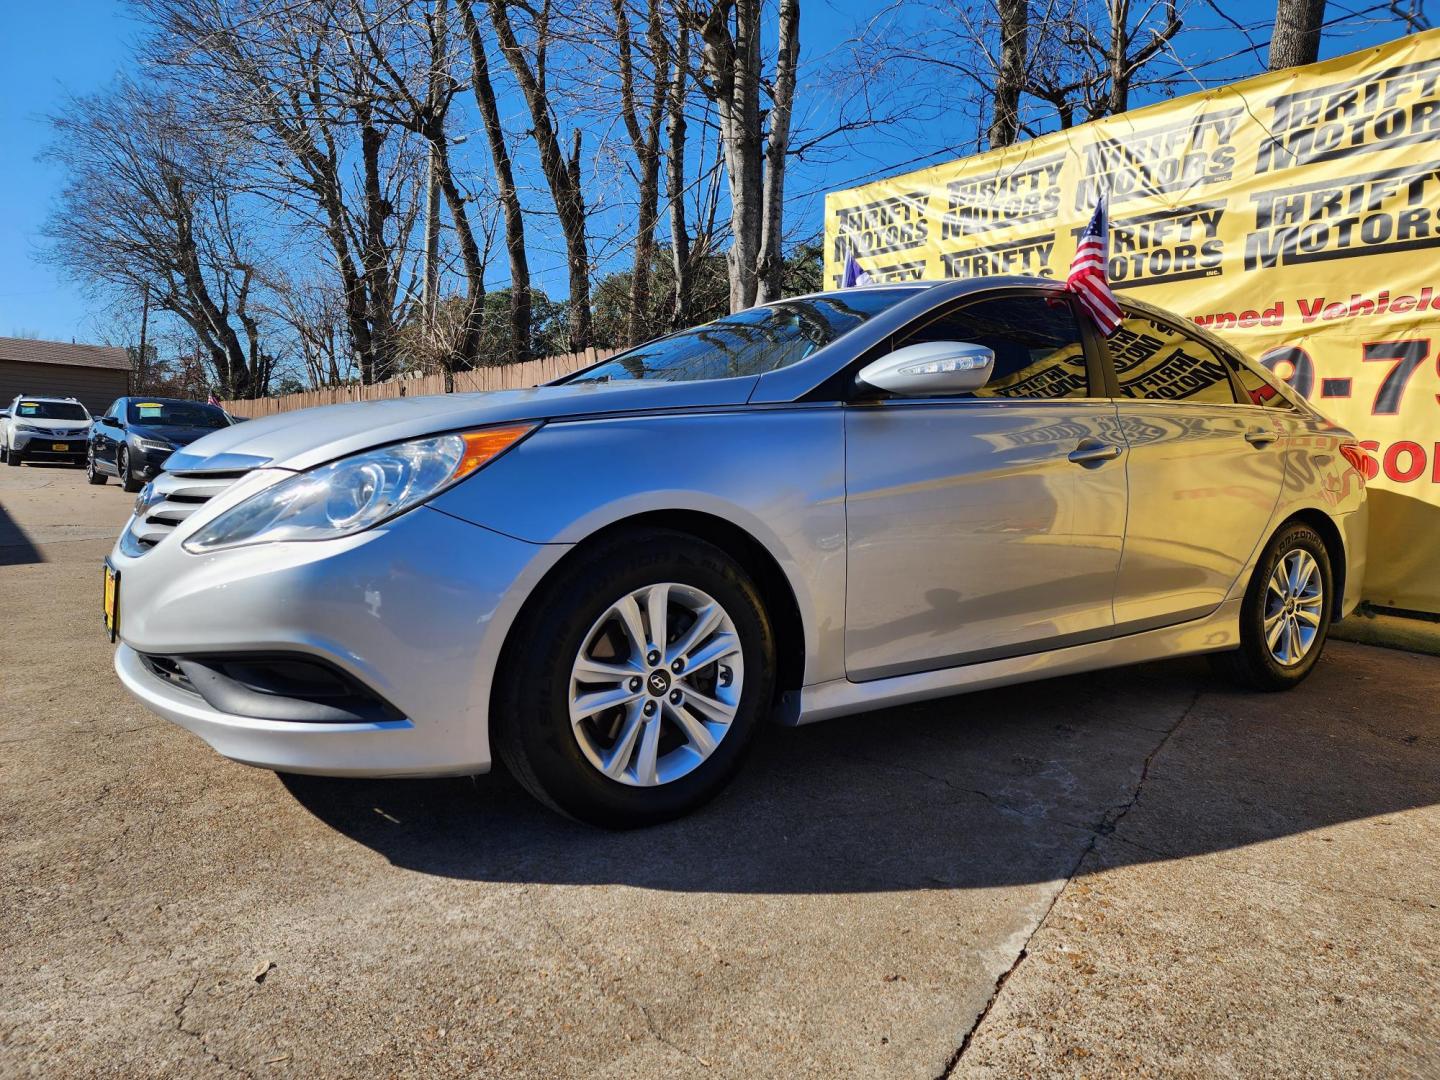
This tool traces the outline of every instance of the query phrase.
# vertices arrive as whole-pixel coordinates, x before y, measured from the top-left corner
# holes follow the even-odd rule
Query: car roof
[[[208,405],[208,403],[197,399],[187,399],[154,395],[137,395],[131,394],[119,400],[128,402],[133,401],[151,402],[167,404],[171,403],[180,404]]]
[[[1015,275],[997,275],[967,279],[950,278],[871,284],[841,288],[826,289],[767,302],[776,303],[794,300],[841,296],[858,291],[897,290],[912,291],[918,293],[947,286],[967,285],[977,292],[996,288],[1017,287],[1028,287],[1055,290],[1063,289],[1065,282],[1056,279]]]

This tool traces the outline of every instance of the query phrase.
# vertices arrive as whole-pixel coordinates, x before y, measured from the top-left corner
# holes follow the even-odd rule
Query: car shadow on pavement
[[[43,554],[14,520],[0,504],[0,566],[24,565],[45,561]]]
[[[1365,649],[1333,645],[1307,684],[1288,694],[1251,694],[1223,684],[1200,660],[1172,661],[989,691],[793,729],[769,728],[737,779],[715,802],[685,819],[637,832],[609,833],[571,822],[540,807],[503,770],[472,780],[347,780],[286,776],[282,782],[305,808],[332,827],[403,867],[430,874],[486,881],[628,885],[663,890],[751,893],[827,893],[997,886],[1067,877],[1093,837],[1116,835],[1107,858],[1142,862],[1218,851],[1440,801],[1440,724],[1430,703],[1431,661],[1399,656],[1406,678],[1386,674],[1386,715],[1374,716],[1375,683],[1363,676]]]

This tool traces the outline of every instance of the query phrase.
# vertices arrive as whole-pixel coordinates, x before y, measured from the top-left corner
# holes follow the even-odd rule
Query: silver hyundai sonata
[[[1365,562],[1365,459],[1357,443],[1265,370],[1185,320],[1124,297],[1125,323],[1108,339],[1093,331],[1064,290],[1044,280],[1010,278],[861,288],[778,301],[646,344],[551,385],[520,391],[382,401],[293,412],[217,431],[175,454],[145,491],[105,567],[105,608],[121,680],[139,699],[237,761],[287,772],[367,776],[482,774],[497,755],[540,800],[581,820],[618,828],[656,822],[699,806],[731,778],[767,717],[790,725],[968,690],[1178,655],[1212,652],[1224,670],[1262,690],[1292,687],[1315,666],[1331,622],[1354,608]]]

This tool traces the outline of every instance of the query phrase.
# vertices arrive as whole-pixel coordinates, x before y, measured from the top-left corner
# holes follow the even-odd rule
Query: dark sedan
[[[91,484],[103,484],[109,476],[117,476],[126,491],[138,491],[144,482],[159,474],[166,459],[176,450],[233,422],[220,407],[194,401],[153,397],[124,397],[117,400],[104,415],[94,420],[87,463],[87,478]]]

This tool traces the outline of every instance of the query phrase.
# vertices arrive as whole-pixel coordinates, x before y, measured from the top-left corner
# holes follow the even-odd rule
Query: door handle
[[[1256,428],[1246,432],[1244,437],[1247,442],[1258,448],[1262,448],[1276,441],[1279,435],[1272,429]]]
[[[1122,453],[1122,449],[1119,445],[1103,442],[1097,439],[1085,439],[1068,456],[1069,461],[1077,464],[1086,465],[1097,464],[1117,458]]]

